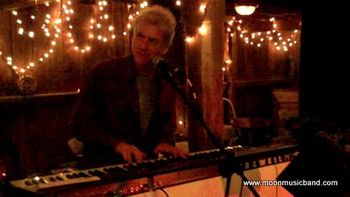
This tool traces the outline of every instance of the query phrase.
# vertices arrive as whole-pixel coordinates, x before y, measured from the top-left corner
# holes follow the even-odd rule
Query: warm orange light
[[[254,13],[257,7],[256,5],[246,5],[236,4],[235,7],[235,11],[240,15],[250,15]]]

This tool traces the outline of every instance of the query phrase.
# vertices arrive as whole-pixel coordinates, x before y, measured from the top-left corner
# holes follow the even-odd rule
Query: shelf
[[[73,92],[65,92],[49,93],[45,93],[29,95],[24,95],[6,96],[1,96],[0,99],[0,104],[3,103],[15,103],[23,101],[34,100],[32,101],[39,100],[44,100],[60,98],[67,97],[77,96],[80,93],[76,91],[71,91]]]
[[[264,86],[281,85],[289,85],[293,82],[291,80],[281,79],[265,79],[263,80],[238,80],[234,82],[234,86],[237,88],[251,87],[260,86]]]

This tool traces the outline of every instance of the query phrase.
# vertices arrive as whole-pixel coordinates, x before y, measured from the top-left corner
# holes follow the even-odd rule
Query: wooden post
[[[185,25],[185,34],[188,36],[192,36],[195,40],[191,43],[186,43],[186,60],[187,76],[192,82],[198,97],[198,104],[203,112],[204,118],[211,129],[218,137],[220,139],[223,132],[223,103],[222,99],[223,95],[222,72],[224,49],[224,30],[225,8],[225,1],[208,0],[207,3],[206,13],[199,14],[199,3],[195,4],[191,1],[185,1],[184,4],[186,11],[183,16],[187,22]],[[201,125],[195,120],[193,116],[189,116],[189,145],[190,151],[194,151],[212,148],[213,146],[205,131]],[[203,24],[207,29],[206,33],[200,34],[197,30]]]

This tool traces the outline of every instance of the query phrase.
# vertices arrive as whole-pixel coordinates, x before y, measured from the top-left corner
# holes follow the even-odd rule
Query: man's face
[[[154,25],[148,25],[140,24],[138,28],[135,31],[132,38],[131,48],[135,63],[139,65],[143,65],[148,64],[152,62],[152,60],[159,58],[167,52],[168,46],[164,43],[163,38],[163,33]]]

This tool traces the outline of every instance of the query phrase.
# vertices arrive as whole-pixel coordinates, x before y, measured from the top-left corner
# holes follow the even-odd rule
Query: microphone
[[[160,58],[159,59],[155,59],[152,61],[155,66],[155,67],[161,75],[162,76],[166,79],[171,79],[172,81],[173,75],[170,71],[169,72],[168,65],[169,65],[164,59]]]
[[[177,77],[174,77],[174,73],[175,74],[181,70],[178,68],[176,68],[171,71],[170,71],[169,67],[169,63],[164,60],[165,59],[159,58],[159,59],[155,59],[154,58],[153,63],[163,78],[170,80],[175,83],[176,79],[173,79]],[[190,95],[192,95],[192,97],[195,101],[197,99],[197,95],[194,87],[192,83],[189,78],[186,78],[186,82],[189,88]]]

